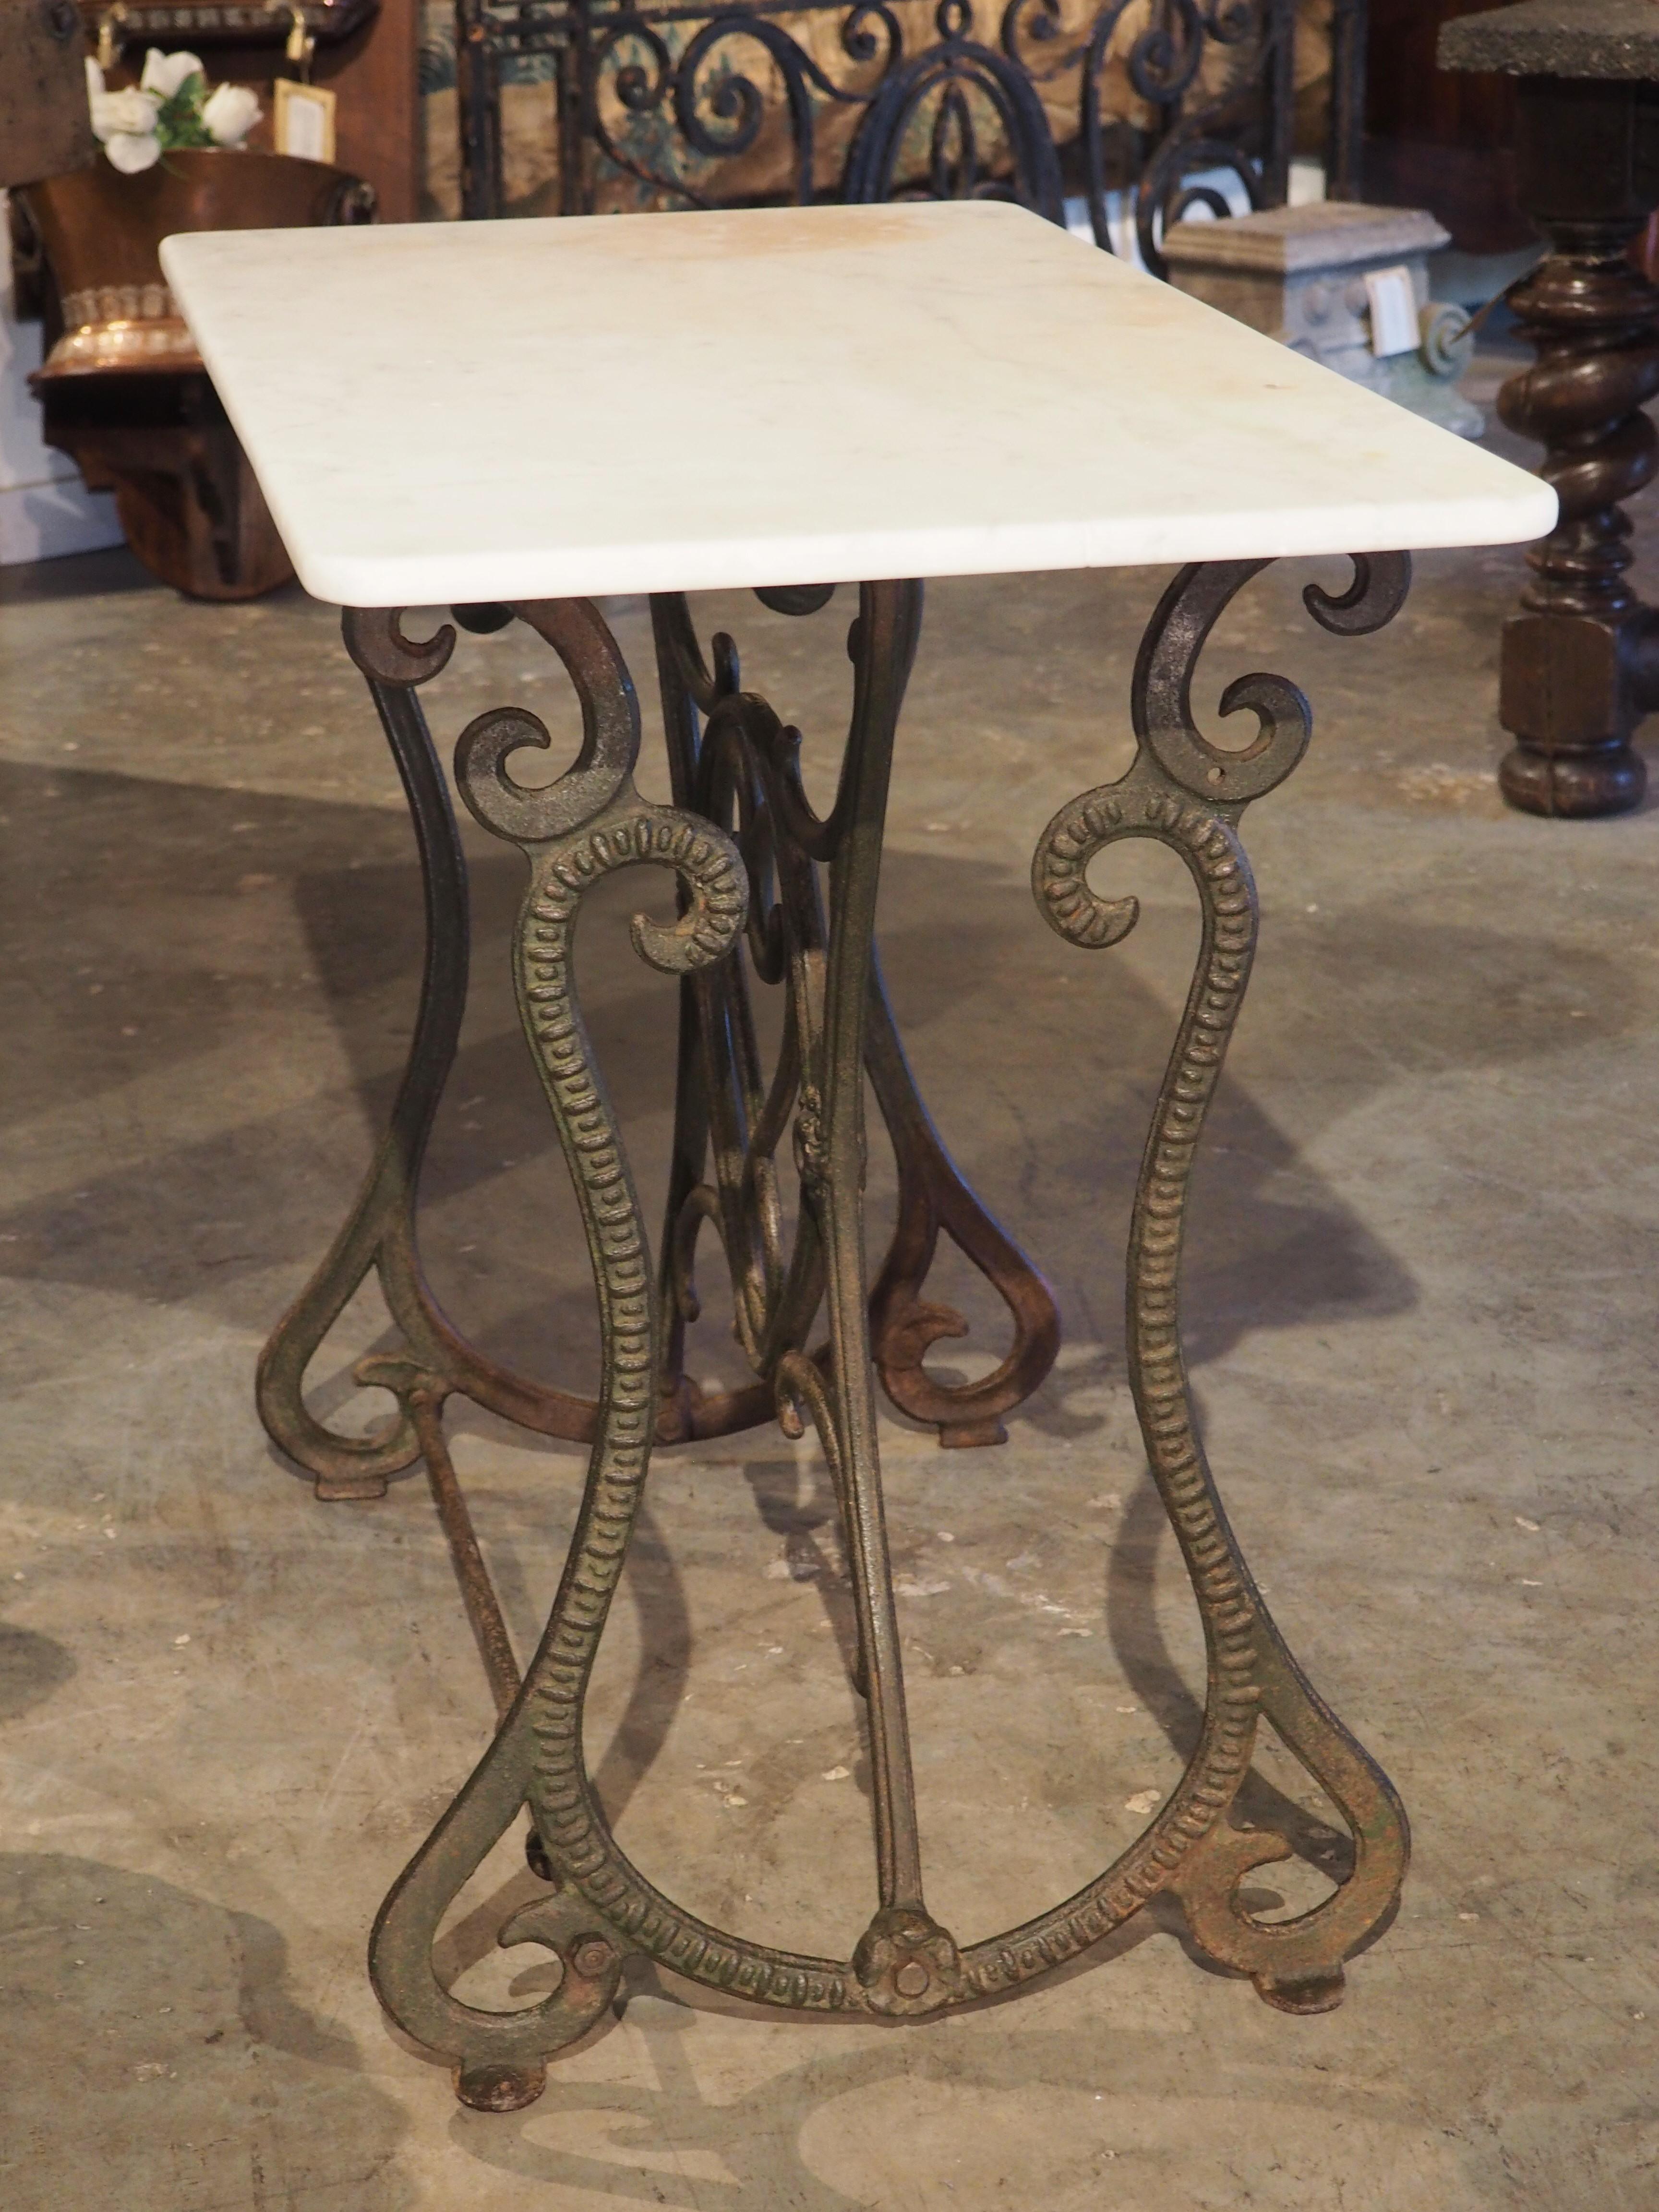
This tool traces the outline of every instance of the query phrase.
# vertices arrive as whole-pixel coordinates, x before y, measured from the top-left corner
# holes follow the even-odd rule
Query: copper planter
[[[159,269],[160,240],[179,231],[283,228],[373,219],[373,193],[343,170],[289,155],[204,149],[170,152],[150,171],[124,176],[100,157],[92,166],[30,186],[23,197],[50,275],[46,312],[47,359],[32,381],[44,405],[46,441],[72,455],[90,489],[113,489],[120,521],[135,553],[161,579],[192,596],[223,600],[254,597],[288,581],[293,571],[258,488]]]

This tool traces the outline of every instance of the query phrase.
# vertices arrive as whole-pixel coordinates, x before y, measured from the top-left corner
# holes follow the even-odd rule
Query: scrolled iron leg
[[[390,1421],[363,1438],[342,1435],[319,1420],[306,1402],[303,1382],[313,1358],[352,1296],[373,1271],[409,1359],[443,1386],[535,1432],[589,1443],[599,1413],[596,1402],[509,1371],[471,1346],[439,1307],[423,1275],[415,1214],[422,1162],[459,1042],[468,986],[469,939],[466,867],[448,793],[416,690],[443,670],[455,645],[448,625],[422,644],[405,638],[395,611],[346,611],[343,627],[349,653],[366,677],[408,797],[422,871],[426,933],[421,999],[404,1072],[386,1131],[351,1213],[315,1273],[272,1333],[258,1363],[255,1400],[272,1441],[316,1478],[317,1494],[326,1500],[380,1497],[389,1479],[423,1456],[406,1392]],[[748,1426],[769,1417],[769,1394],[759,1385],[706,1409],[673,1403],[659,1409],[659,1433],[668,1440]],[[542,620],[538,608],[458,607],[461,627],[484,634],[521,617],[533,630]],[[354,1371],[364,1387],[385,1383],[370,1360]],[[528,742],[547,741],[533,717],[520,716]]]
[[[441,671],[453,650],[454,633],[446,628],[422,646],[405,639],[394,618],[348,611],[343,621],[347,647],[366,675],[404,786],[416,831],[424,896],[426,939],[419,1008],[404,1073],[386,1128],[352,1212],[309,1282],[276,1327],[258,1362],[256,1402],[264,1426],[278,1447],[314,1475],[318,1497],[329,1500],[382,1496],[389,1476],[412,1465],[421,1452],[409,1407],[401,1399],[392,1421],[366,1438],[345,1437],[319,1423],[305,1401],[303,1378],[316,1352],[370,1270],[378,1268],[390,1299],[394,1276],[419,1276],[414,1239],[414,1206],[422,1160],[457,1047],[467,990],[469,935],[465,864],[444,781],[414,687]]]
[[[1136,668],[1132,706],[1139,751],[1125,777],[1076,799],[1048,825],[1034,860],[1033,889],[1043,917],[1066,940],[1089,949],[1116,944],[1135,926],[1135,901],[1102,899],[1085,880],[1091,861],[1109,845],[1127,837],[1155,838],[1183,860],[1199,892],[1204,927],[1198,963],[1150,1133],[1136,1196],[1127,1267],[1129,1379],[1153,1473],[1192,1580],[1206,1638],[1208,1682],[1201,1741],[1182,1782],[1146,1839],[1153,1846],[1132,1882],[1168,1887],[1182,1899],[1194,1938],[1212,1957],[1249,1974],[1266,2002],[1295,2013],[1324,2009],[1340,2000],[1344,1962],[1393,1907],[1409,1851],[1407,1817],[1391,1784],[1313,1691],[1273,1624],[1228,1524],[1198,1436],[1179,1334],[1179,1268],[1192,1164],[1249,977],[1256,936],[1257,896],[1237,830],[1244,806],[1286,777],[1304,751],[1311,729],[1306,702],[1284,678],[1255,673],[1238,679],[1222,696],[1222,712],[1253,708],[1261,726],[1255,742],[1239,752],[1218,750],[1197,731],[1188,705],[1193,670],[1212,624],[1238,590],[1267,562],[1207,563],[1183,570],[1169,589],[1148,630]],[[1282,1837],[1232,1827],[1224,1816],[1247,1773],[1258,1728],[1266,1718],[1340,1809],[1353,1834],[1353,1873],[1314,1910],[1283,1923],[1257,1920],[1239,1901],[1239,1882],[1250,1869],[1291,1855]],[[1382,627],[1402,604],[1410,575],[1405,556],[1355,556],[1353,586],[1339,599],[1310,586],[1305,604],[1324,628],[1354,635]]]
[[[538,606],[537,623],[568,667],[584,708],[585,744],[576,763],[553,786],[531,792],[514,782],[505,763],[516,749],[548,741],[545,731],[514,708],[479,716],[459,740],[456,774],[466,802],[486,828],[524,849],[532,872],[516,935],[514,967],[521,1017],[576,1190],[599,1293],[605,1381],[580,1516],[546,1633],[479,1767],[387,1899],[371,1941],[371,1973],[384,2005],[410,2033],[453,2058],[461,2100],[489,2111],[516,2108],[540,2094],[548,2057],[587,2028],[613,1997],[629,1937],[615,1915],[636,1879],[614,1847],[587,1775],[581,1742],[582,1705],[594,1656],[623,1564],[656,1427],[659,1326],[639,1203],[576,1000],[571,969],[575,915],[589,886],[618,868],[645,863],[672,871],[690,895],[677,927],[635,917],[633,939],[642,957],[668,972],[684,972],[723,955],[743,924],[745,890],[737,854],[719,833],[684,813],[641,802],[631,781],[640,736],[631,685],[608,632],[591,607],[574,601]],[[556,1892],[511,1917],[499,1941],[544,1942],[559,1958],[562,1980],[551,1997],[522,2013],[492,2014],[456,2001],[436,1980],[431,1948],[442,1912],[497,1839],[528,1804]]]
[[[877,1910],[848,1962],[782,1953],[709,1928],[653,1889],[617,1847],[594,1795],[582,1750],[582,1705],[645,1480],[656,1414],[662,1325],[637,1195],[575,997],[571,955],[576,914],[590,885],[617,869],[646,862],[673,871],[685,895],[674,927],[635,917],[633,938],[643,957],[672,973],[714,969],[744,927],[747,875],[733,843],[707,818],[641,801],[631,779],[640,736],[631,685],[608,630],[586,602],[541,605],[538,623],[565,660],[584,707],[585,745],[574,766],[546,790],[525,790],[507,772],[511,752],[546,735],[511,708],[478,717],[458,746],[457,781],[483,826],[523,848],[532,872],[514,949],[520,1010],[582,1212],[599,1304],[604,1384],[582,1509],[546,1632],[477,1771],[389,1896],[371,1941],[371,1972],[384,2005],[408,2033],[453,2060],[461,2099],[484,2110],[513,2109],[540,2094],[548,2059],[600,2016],[630,1948],[713,1987],[792,2008],[916,2015],[961,2000],[963,1990],[957,1948],[925,1906],[896,1621],[882,1505],[863,1243],[863,1057],[882,830],[895,725],[914,647],[921,590],[905,584],[865,586],[861,623],[869,665],[834,819],[821,825],[832,882],[823,968],[809,964],[800,1003],[794,1150],[803,1181],[804,1226],[793,1266],[815,1297],[780,1285],[777,1312],[805,1330],[827,1300],[830,1342],[823,1361],[785,1340],[769,1358],[770,1386],[792,1415],[803,1405],[820,1427],[843,1503],[865,1662],[874,1801]],[[528,2012],[496,2015],[462,2003],[437,1982],[431,1946],[455,1893],[526,1806],[553,1894],[509,1917],[499,1940],[546,1942],[561,1962],[558,1990]],[[416,1367],[400,1376],[436,1478],[442,1455],[433,1379]]]

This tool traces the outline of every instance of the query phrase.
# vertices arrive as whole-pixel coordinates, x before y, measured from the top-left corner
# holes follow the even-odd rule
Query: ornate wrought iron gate
[[[1216,185],[1190,180],[1219,170],[1239,180],[1253,207],[1285,203],[1296,123],[1292,66],[1297,0],[746,0],[711,11],[707,0],[456,0],[463,214],[479,218],[503,212],[501,93],[504,76],[550,66],[557,134],[557,212],[578,215],[618,204],[661,207],[995,195],[1016,199],[1060,222],[1067,197],[1085,202],[1097,242],[1109,250],[1109,195],[1125,194],[1141,258],[1159,274],[1161,228],[1198,200],[1228,212]],[[1333,0],[1325,157],[1331,196],[1355,197],[1363,100],[1364,0]]]

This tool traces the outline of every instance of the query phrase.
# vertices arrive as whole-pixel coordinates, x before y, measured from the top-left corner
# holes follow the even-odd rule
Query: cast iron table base
[[[435,1305],[417,1261],[414,1207],[422,1157],[458,1039],[468,975],[465,861],[417,690],[449,660],[454,629],[413,643],[393,611],[346,613],[346,644],[368,680],[411,802],[424,877],[428,936],[422,1002],[404,1082],[358,1204],[319,1272],[275,1332],[259,1367],[259,1409],[270,1434],[331,1499],[380,1496],[392,1474],[424,1460],[498,1708],[494,1742],[386,1899],[371,1938],[371,1975],[386,2011],[414,2039],[453,2060],[461,2101],[481,2110],[515,2110],[541,2094],[547,2063],[612,2004],[630,1952],[708,1986],[788,2010],[921,2018],[1013,1988],[1073,1959],[1166,1890],[1181,1900],[1195,1943],[1286,2012],[1319,2012],[1340,2002],[1344,1962],[1391,1913],[1407,1863],[1407,1817],[1391,1784],[1313,1691],[1274,1626],[1227,1522],[1197,1434],[1179,1335],[1178,1273],[1191,1164],[1252,965],[1258,903],[1237,829],[1244,807],[1291,773],[1311,735],[1307,701],[1281,677],[1251,673],[1228,686],[1220,709],[1254,711],[1259,732],[1239,750],[1212,746],[1193,721],[1190,682],[1213,623],[1266,560],[1191,565],[1170,584],[1144,637],[1132,688],[1137,757],[1127,775],[1066,805],[1040,839],[1031,878],[1038,910],[1060,937],[1085,950],[1116,944],[1135,926],[1136,902],[1099,897],[1085,879],[1093,857],[1122,838],[1153,838],[1182,856],[1202,906],[1201,949],[1143,1156],[1127,1257],[1127,1374],[1154,1476],[1188,1568],[1206,1634],[1208,1680],[1201,1733],[1182,1780],[1133,1846],[1078,1893],[1008,1932],[962,1948],[927,1909],[878,1450],[876,1385],[949,1444],[991,1443],[1053,1364],[1059,1321],[1044,1281],[963,1182],[919,1099],[882,987],[872,935],[893,739],[922,615],[919,582],[866,583],[848,637],[854,700],[834,807],[817,817],[798,775],[799,736],[742,684],[732,641],[715,636],[709,672],[682,596],[652,602],[674,803],[650,805],[634,788],[641,717],[628,669],[599,612],[581,599],[456,610],[467,629],[523,620],[560,656],[582,705],[583,749],[557,782],[532,791],[507,773],[513,752],[550,742],[536,716],[507,707],[475,718],[456,745],[456,784],[478,822],[524,852],[530,872],[513,956],[520,1014],[582,1212],[602,1322],[603,1388],[596,1403],[505,1371],[468,1345]],[[619,1850],[582,1754],[583,1699],[656,1443],[717,1436],[776,1417],[788,1435],[815,1426],[839,1501],[854,1596],[872,1778],[878,1909],[848,1960],[782,1953],[709,1927],[653,1889]],[[666,1224],[654,1275],[640,1202],[571,980],[571,938],[585,892],[606,875],[644,864],[677,878],[678,920],[632,924],[641,957],[682,979],[676,1133]],[[455,1393],[532,1430],[591,1443],[585,1496],[545,1636],[521,1678],[444,1441],[443,1402]],[[545,1944],[562,1963],[557,1990],[529,2009],[495,2014],[459,2002],[436,1979],[432,1944],[445,1911],[492,1847],[527,1808],[527,1856],[548,1893],[507,1917],[497,1941]],[[1229,1821],[1265,1720],[1317,1780],[1351,1826],[1352,1871],[1299,1918],[1264,1923],[1240,1902],[1243,1876],[1292,1852],[1283,1836]],[[328,1431],[303,1403],[307,1364],[372,1267],[406,1347],[361,1363],[357,1378],[396,1395],[397,1417],[365,1440]],[[957,1387],[927,1375],[922,1355],[966,1323],[923,1293],[941,1229],[996,1285],[1013,1316],[1013,1346],[994,1374]],[[705,1224],[723,1249],[753,1385],[703,1399],[683,1372],[696,1244]],[[892,1246],[870,1284],[862,1220],[866,1068],[896,1149],[901,1192]],[[1356,556],[1347,592],[1304,593],[1315,621],[1345,635],[1380,629],[1405,599],[1405,555]],[[773,1068],[760,1063],[750,979],[785,991],[782,1041]],[[762,592],[779,612],[815,613],[830,586]],[[786,1139],[799,1186],[793,1239],[779,1187]]]

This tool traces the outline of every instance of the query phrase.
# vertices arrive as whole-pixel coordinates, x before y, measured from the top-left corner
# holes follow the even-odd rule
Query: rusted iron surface
[[[386,1388],[394,1395],[409,1421],[427,1472],[438,1516],[450,1551],[464,1604],[491,1690],[498,1721],[505,1717],[520,1690],[521,1677],[504,1618],[447,1446],[441,1414],[449,1386],[411,1361],[394,1356],[370,1357],[358,1364],[357,1378],[364,1386]]]
[[[1132,686],[1137,757],[1125,776],[1062,807],[1040,840],[1031,876],[1039,911],[1061,938],[1086,951],[1115,945],[1136,925],[1136,902],[1101,896],[1086,879],[1097,855],[1131,836],[1164,842],[1186,863],[1201,906],[1202,943],[1142,1161],[1128,1252],[1129,1380],[1152,1468],[1193,1583],[1209,1658],[1203,1729],[1182,1778],[1134,1843],[1077,1894],[1004,1934],[963,1948],[928,1911],[875,1425],[878,1371],[913,1376],[941,1315],[918,1294],[941,1224],[1000,1287],[1016,1318],[1015,1347],[985,1395],[941,1391],[940,1430],[986,1423],[1046,1373],[1058,1334],[1042,1279],[970,1198],[927,1121],[890,1028],[873,953],[874,916],[893,738],[921,619],[919,584],[866,584],[849,637],[855,700],[835,805],[814,815],[796,771],[798,736],[740,684],[735,647],[717,637],[710,674],[680,599],[654,606],[670,737],[673,805],[647,804],[633,784],[641,729],[631,680],[607,625],[586,601],[514,607],[561,657],[582,704],[585,745],[550,787],[520,786],[510,762],[546,729],[511,707],[477,717],[458,744],[457,784],[478,822],[524,852],[531,872],[513,952],[520,1011],[585,1223],[600,1314],[605,1390],[596,1407],[570,1399],[592,1445],[582,1507],[545,1638],[520,1680],[441,1431],[442,1399],[455,1391],[500,1409],[534,1387],[492,1370],[447,1329],[420,1281],[412,1219],[420,1152],[453,1046],[466,970],[459,844],[414,690],[442,670],[455,634],[410,641],[392,614],[348,616],[347,642],[370,680],[420,824],[428,898],[428,986],[404,1095],[356,1215],[266,1358],[262,1404],[280,1442],[292,1437],[326,1494],[368,1494],[393,1468],[425,1455],[501,1719],[479,1766],[389,1895],[371,1942],[374,1986],[403,2029],[453,2063],[460,2097],[482,2111],[514,2110],[540,2094],[548,2059],[599,2019],[632,1951],[712,1988],[789,2009],[917,2019],[1017,1987],[1080,1954],[1165,1890],[1182,1900],[1196,1943],[1284,2011],[1319,2011],[1340,2000],[1344,1962],[1392,1911],[1408,1856],[1407,1818],[1388,1779],[1310,1688],[1273,1622],[1226,1520],[1199,1437],[1179,1338],[1179,1270],[1192,1164],[1251,969],[1258,905],[1238,827],[1244,808],[1293,770],[1311,733],[1306,700],[1283,678],[1255,673],[1229,686],[1221,709],[1255,713],[1256,736],[1237,750],[1212,745],[1191,717],[1191,679],[1213,623],[1266,562],[1189,567],[1172,582],[1146,631]],[[813,1424],[828,1461],[850,1562],[872,1783],[877,1911],[849,1960],[787,1953],[711,1927],[655,1890],[620,1850],[594,1794],[582,1749],[583,1701],[637,1512],[653,1443],[701,1411],[683,1388],[680,1346],[695,1310],[694,1244],[706,1226],[720,1246],[756,1388],[792,1436]],[[683,981],[680,1122],[659,1271],[574,988],[570,948],[586,891],[606,876],[642,864],[672,871],[682,894],[675,926],[635,918],[635,950]],[[550,1893],[507,1921],[498,1941],[546,1944],[562,1966],[556,1993],[523,2012],[490,2014],[456,2002],[435,1978],[432,1943],[453,1899],[497,1840],[528,1811],[531,1863]],[[1316,1907],[1285,1922],[1259,1920],[1239,1897],[1250,1869],[1291,1855],[1285,1837],[1231,1821],[1265,1719],[1322,1787],[1352,1829],[1352,1870]],[[381,1436],[356,1447],[316,1425],[298,1395],[306,1358],[369,1266],[376,1265],[410,1352],[358,1370],[398,1393],[399,1416]],[[872,1304],[862,1250],[866,1068],[896,1137],[927,1164]],[[1405,556],[1356,556],[1351,590],[1304,596],[1322,627],[1355,636],[1382,627],[1405,598]],[[747,994],[751,979],[784,992],[783,1036],[773,1067],[762,1066]],[[799,1192],[793,1235],[781,1188],[791,1167]],[[799,592],[784,611],[811,613],[826,595]]]

